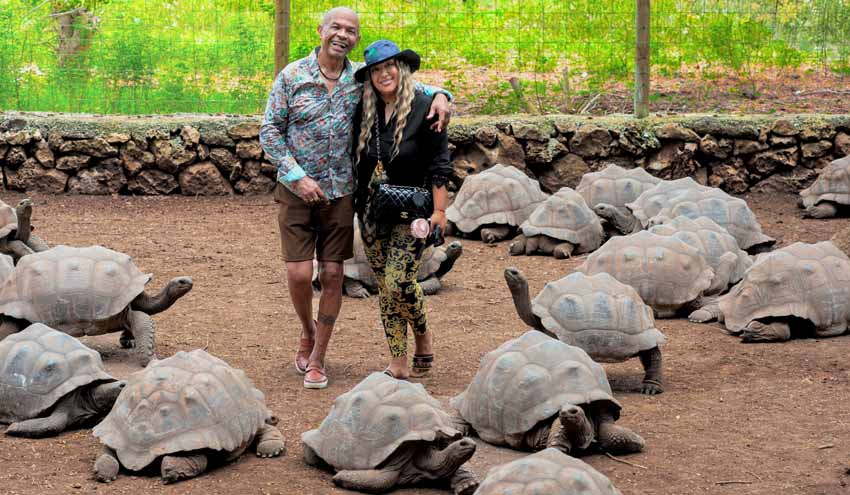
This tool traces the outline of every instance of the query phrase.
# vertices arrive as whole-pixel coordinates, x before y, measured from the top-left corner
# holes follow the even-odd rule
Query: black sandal
[[[420,377],[427,376],[432,371],[434,358],[434,353],[429,354],[414,354],[411,368],[412,376]]]
[[[394,379],[396,378],[395,374],[388,368],[386,368],[382,373]]]

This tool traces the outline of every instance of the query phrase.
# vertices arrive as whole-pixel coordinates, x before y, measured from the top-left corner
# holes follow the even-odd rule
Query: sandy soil
[[[194,480],[164,487],[156,476],[123,476],[108,486],[91,481],[91,466],[101,447],[89,430],[70,431],[54,439],[28,440],[0,436],[0,494],[82,493],[221,493],[292,494],[335,493],[330,474],[308,467],[302,462],[299,434],[320,424],[334,399],[371,372],[383,369],[389,359],[375,300],[346,299],[329,354],[330,387],[323,391],[305,391],[291,365],[298,327],[287,294],[279,252],[275,205],[270,196],[220,198],[36,197],[35,220],[38,233],[52,244],[99,244],[131,254],[143,271],[156,274],[151,286],[158,290],[171,276],[192,275],[196,288],[167,312],[157,316],[159,356],[201,347],[246,371],[267,396],[290,446],[285,457],[265,461],[249,455]],[[679,319],[657,322],[670,341],[663,349],[667,393],[653,398],[633,392],[642,375],[638,360],[606,366],[612,386],[624,407],[621,422],[646,437],[647,451],[623,458],[638,467],[596,455],[584,459],[612,479],[624,494],[850,494],[845,473],[850,452],[850,365],[846,359],[850,337],[797,340],[780,344],[743,344],[711,325],[695,325]],[[508,257],[506,241],[493,247],[464,239],[465,253],[445,279],[443,291],[427,300],[437,353],[435,375],[422,381],[431,394],[444,400],[462,391],[475,372],[480,356],[525,330],[516,315],[502,275],[505,265],[517,265],[528,275],[533,295],[547,282],[569,273],[582,259],[563,261],[539,257]],[[828,239],[836,229],[850,225],[850,220],[801,220],[792,197],[750,197],[765,230],[785,243]],[[83,340],[102,353],[107,367],[122,378],[136,369],[127,351],[118,347],[118,333]],[[523,454],[482,444],[471,462],[479,473]],[[418,488],[397,493],[442,493]],[[15,202],[20,196],[3,193],[3,201]]]

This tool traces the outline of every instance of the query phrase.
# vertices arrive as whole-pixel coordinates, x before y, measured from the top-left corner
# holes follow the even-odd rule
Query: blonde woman
[[[415,82],[411,75],[420,67],[420,56],[411,50],[401,51],[395,43],[380,39],[368,46],[364,53],[366,65],[355,73],[357,81],[365,81],[362,102],[355,121],[355,173],[357,180],[355,203],[368,260],[378,280],[381,317],[392,358],[384,373],[399,379],[424,375],[430,372],[433,362],[432,331],[428,331],[423,292],[416,279],[422,253],[427,240],[413,236],[410,223],[378,224],[370,200],[370,185],[377,167],[381,178],[389,184],[428,187],[433,193],[433,211],[430,217],[430,227],[432,231],[438,226],[444,231],[446,226],[447,183],[452,172],[450,164],[446,131],[438,132],[431,129],[432,120],[426,118],[432,98],[414,90]],[[408,361],[407,325],[412,328],[415,339],[412,373]]]

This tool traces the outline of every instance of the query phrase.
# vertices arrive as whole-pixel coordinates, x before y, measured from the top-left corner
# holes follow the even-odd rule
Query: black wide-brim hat
[[[397,59],[403,62],[410,67],[411,72],[415,72],[420,66],[421,58],[415,51],[408,49],[402,51],[394,42],[387,40],[378,40],[369,45],[364,51],[364,60],[366,65],[357,70],[354,75],[356,81],[361,82],[365,81],[367,73],[371,67],[391,59]]]

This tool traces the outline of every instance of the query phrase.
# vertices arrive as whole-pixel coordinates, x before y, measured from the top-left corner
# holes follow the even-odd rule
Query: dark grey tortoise
[[[14,209],[0,200],[0,253],[10,255],[16,263],[23,256],[48,249],[47,244],[39,237],[32,233],[31,219],[32,215],[32,200],[23,198]]]
[[[81,248],[58,246],[51,249],[23,257],[0,290],[0,338],[18,331],[29,323],[40,322],[73,336],[98,335],[113,332],[122,332],[121,345],[126,348],[135,347],[142,367],[154,357],[155,327],[150,315],[166,310],[178,299],[192,289],[192,279],[188,277],[175,277],[157,294],[147,294],[143,288],[152,276],[141,272],[128,255],[97,246]]]
[[[490,469],[475,495],[621,495],[608,478],[583,461],[567,455],[554,448],[548,448],[542,451]]]
[[[41,324],[33,324],[22,331],[0,341],[0,423],[11,423],[5,433],[9,435],[36,438],[54,436],[68,429],[85,426],[98,420],[108,413],[124,385],[124,381],[117,381],[105,371],[99,354],[66,333],[60,332]]]
[[[199,349],[188,352],[180,352],[165,360],[154,360],[143,370],[133,373],[109,414],[92,432],[105,446],[104,453],[99,456],[94,465],[94,476],[100,482],[110,482],[117,477],[120,467],[137,472],[159,460],[161,476],[164,482],[169,483],[195,477],[206,471],[209,466],[228,462],[237,458],[254,444],[258,457],[274,457],[286,452],[282,434],[273,424],[277,421],[265,404],[264,397],[242,370],[233,368],[222,360]]]
[[[305,461],[312,466],[327,465],[337,472],[332,482],[345,489],[375,493],[388,491],[398,486],[428,484],[449,486],[456,495],[471,495],[478,486],[478,480],[466,464],[476,450],[475,441],[463,437],[439,402],[430,396],[422,385],[392,378],[382,373],[373,373],[349,391],[337,397],[330,412],[318,428],[304,433],[302,438]]]
[[[483,357],[479,369],[467,389],[450,401],[458,413],[457,424],[467,423],[483,440],[496,445],[507,445],[515,449],[535,451],[554,446],[566,454],[575,455],[592,449],[615,453],[631,453],[643,450],[646,442],[631,430],[615,424],[620,415],[621,406],[612,395],[604,368],[592,360],[585,351],[552,338],[541,332],[533,330],[503,344]]]
[[[507,267],[504,275],[520,319],[529,326],[582,349],[596,362],[620,362],[638,356],[645,370],[645,375],[640,390],[644,394],[653,395],[663,393],[661,345],[666,341],[665,335],[656,328],[652,309],[644,303],[634,288],[618,281],[605,272],[590,276],[577,271],[555,281],[546,283],[543,289],[534,299],[530,298],[527,279],[521,271],[514,267]]]

